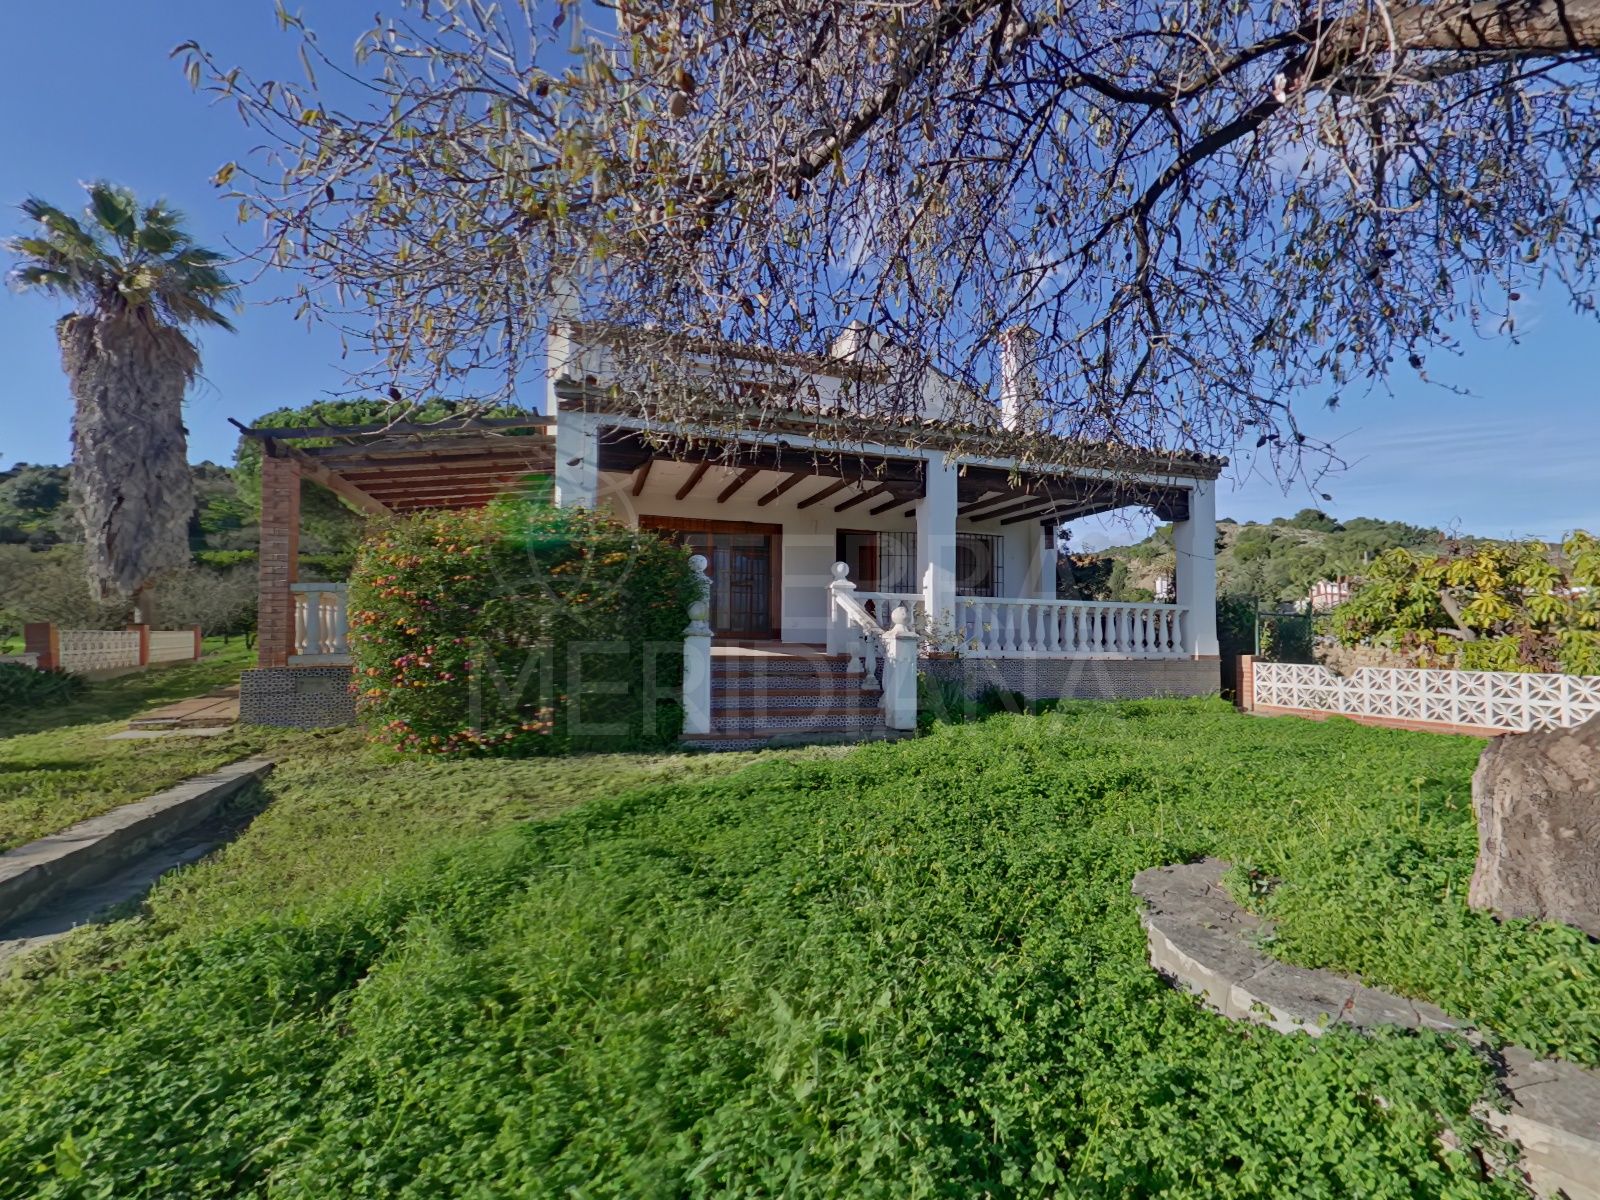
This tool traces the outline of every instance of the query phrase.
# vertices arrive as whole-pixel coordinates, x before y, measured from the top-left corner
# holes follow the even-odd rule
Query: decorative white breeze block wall
[[[67,671],[77,673],[140,667],[140,634],[136,631],[64,630],[59,631],[60,666]],[[192,653],[192,633],[190,643]]]
[[[1576,726],[1600,713],[1600,677],[1527,673],[1394,668],[1360,668],[1348,677],[1340,677],[1324,666],[1254,662],[1253,667],[1254,705],[1413,721],[1469,726],[1513,732]]]

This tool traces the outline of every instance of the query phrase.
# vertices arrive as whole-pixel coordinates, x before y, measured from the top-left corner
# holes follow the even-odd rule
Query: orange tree
[[[479,510],[443,511],[385,522],[364,542],[358,554],[350,588],[350,639],[361,687],[360,712],[374,738],[402,751],[463,755],[534,755],[586,749],[624,749],[669,743],[681,730],[682,638],[696,583],[686,552],[648,532],[632,530],[602,515],[515,500]]]
[[[1376,560],[1354,597],[1336,610],[1333,623],[1336,636],[1346,645],[1378,641],[1411,655],[1422,664],[1489,670],[1530,670],[1600,675],[1600,539],[1578,530],[1565,540],[1558,555],[1541,541],[1460,543],[1439,554],[1421,554],[1405,549],[1393,549]]]

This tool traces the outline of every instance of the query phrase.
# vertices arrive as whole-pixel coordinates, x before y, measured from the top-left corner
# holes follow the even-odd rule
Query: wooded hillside
[[[1263,604],[1303,599],[1311,585],[1320,579],[1359,574],[1363,565],[1391,548],[1423,548],[1441,543],[1447,535],[1439,530],[1362,516],[1341,523],[1320,510],[1305,508],[1291,517],[1277,518],[1266,524],[1220,519],[1217,531],[1218,593],[1254,597]],[[1135,600],[1152,598],[1158,578],[1175,570],[1171,525],[1161,527],[1140,542],[1083,554],[1067,554],[1061,564],[1060,579],[1068,578],[1068,567],[1081,593],[1107,599]]]

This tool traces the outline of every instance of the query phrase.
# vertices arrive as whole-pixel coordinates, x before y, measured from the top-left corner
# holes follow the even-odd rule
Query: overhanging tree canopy
[[[1025,325],[1050,427],[1058,434],[1217,453],[1249,441],[1298,465],[1308,445],[1286,398],[1314,385],[1328,398],[1426,365],[1462,322],[1510,333],[1518,289],[1556,278],[1580,309],[1593,310],[1599,129],[1595,99],[1600,0],[1499,0],[1471,5],[1344,0],[1316,5],[1200,0],[1176,8],[1150,0],[915,0],[894,4],[769,0],[740,4],[623,0],[611,6],[414,0],[360,41],[354,87],[258,83],[185,46],[195,84],[207,78],[270,136],[271,155],[218,174],[267,225],[271,254],[306,271],[302,298],[312,311],[374,337],[385,377],[412,390],[514,391],[540,345],[539,312],[558,278],[576,278],[575,311],[632,329],[620,351],[626,392],[689,411],[711,388],[668,332],[820,353],[855,318],[888,336],[879,393],[897,395],[928,366],[965,385],[967,403],[990,404],[992,352],[1006,330]],[[295,19],[284,19],[306,38],[308,70],[338,66]]]

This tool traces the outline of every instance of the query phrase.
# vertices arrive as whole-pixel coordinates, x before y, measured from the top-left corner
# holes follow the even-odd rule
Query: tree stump
[[[1509,735],[1493,739],[1482,755],[1471,784],[1479,837],[1479,851],[1468,897],[1470,906],[1506,917],[1528,917],[1571,924],[1600,938],[1600,716],[1575,728]]]

